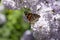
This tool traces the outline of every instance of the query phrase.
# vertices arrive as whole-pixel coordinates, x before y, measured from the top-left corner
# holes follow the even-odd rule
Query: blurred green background
[[[4,25],[0,25],[0,40],[20,40],[20,39],[24,32],[25,31],[29,29],[30,29],[29,24],[30,23],[25,22],[23,17],[24,13],[24,10],[23,9],[19,10],[14,10],[6,9],[6,8],[1,12],[0,13],[1,13],[5,15],[7,20],[5,24]],[[1,3],[0,7],[2,5]]]

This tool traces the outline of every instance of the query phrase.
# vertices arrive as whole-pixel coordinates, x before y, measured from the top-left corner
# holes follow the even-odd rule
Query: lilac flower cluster
[[[40,6],[41,6],[39,10],[38,8],[40,7],[37,7],[36,13],[41,16],[38,20],[34,25],[32,23],[31,27],[34,32],[33,31],[33,35],[36,39],[37,40],[60,40],[60,4],[59,6],[60,0],[46,0],[41,2],[40,1]]]
[[[22,1],[18,0],[2,0],[3,5],[7,8],[12,9],[20,9],[22,4]]]

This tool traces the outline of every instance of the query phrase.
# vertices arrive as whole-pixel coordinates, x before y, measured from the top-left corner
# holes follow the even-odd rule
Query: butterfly
[[[40,15],[31,13],[25,13],[25,16],[29,23],[35,23],[37,20],[38,22],[38,20],[40,17]]]

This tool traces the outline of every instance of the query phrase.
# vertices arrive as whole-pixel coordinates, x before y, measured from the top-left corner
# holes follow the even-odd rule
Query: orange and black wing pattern
[[[40,17],[39,15],[30,13],[26,13],[25,15],[28,20],[30,23],[34,21]]]

